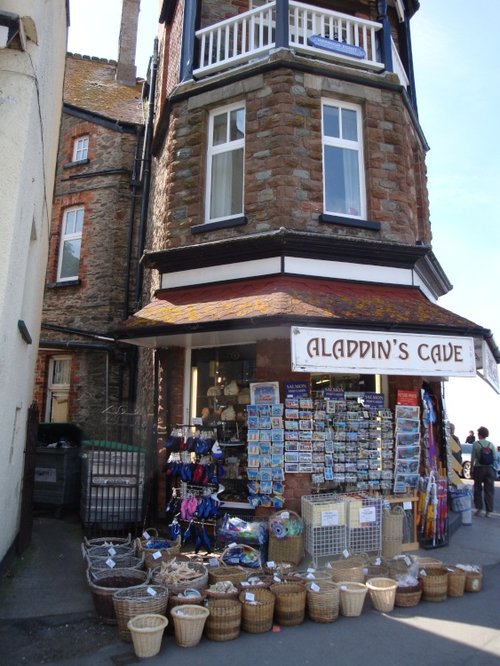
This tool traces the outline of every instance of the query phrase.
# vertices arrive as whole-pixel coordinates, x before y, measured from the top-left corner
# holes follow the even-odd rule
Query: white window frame
[[[244,102],[240,102],[228,106],[220,107],[211,111],[209,115],[208,132],[207,163],[206,179],[205,198],[206,203],[205,210],[205,223],[211,223],[223,220],[239,218],[243,215],[244,201],[245,142],[246,134],[246,108]],[[211,217],[212,189],[212,166],[214,157],[223,153],[227,153],[243,149],[241,181],[242,194],[241,209],[233,214],[216,217]],[[214,146],[213,141],[214,118],[222,114],[226,114],[228,119],[232,111],[242,109],[244,113],[244,124],[245,126],[243,138],[222,143]]]
[[[57,274],[57,282],[64,282],[71,281],[78,279],[79,275],[62,276],[62,271],[65,247],[66,242],[78,240],[80,241],[80,252],[78,258],[80,262],[81,250],[81,243],[84,220],[84,209],[81,205],[65,209],[61,226],[61,231],[59,252]],[[69,221],[68,218],[71,213],[78,214],[80,211],[82,216],[81,225],[81,229],[78,231],[66,231],[66,226]]]
[[[89,135],[78,137],[78,138],[74,140],[73,147],[73,152],[72,161],[75,162],[83,161],[88,159]]]
[[[69,401],[71,370],[71,366],[72,356],[54,356],[49,359],[47,386],[47,393],[45,413],[45,422],[52,422],[53,411],[52,407],[54,399],[65,400]],[[54,382],[54,373],[56,368],[56,364],[62,362],[67,364],[67,368],[68,382]]]
[[[324,213],[331,215],[348,218],[361,219],[366,219],[367,212],[366,199],[365,168],[364,159],[363,136],[362,110],[361,106],[337,100],[323,98],[321,107],[322,137],[323,186],[323,191]],[[358,213],[352,212],[341,212],[327,209],[327,186],[325,152],[325,147],[334,147],[356,151],[358,155],[359,201],[360,209]],[[325,136],[324,123],[324,110],[326,106],[331,107],[337,107],[341,113],[342,109],[356,111],[357,140],[346,139],[341,136],[340,138]]]

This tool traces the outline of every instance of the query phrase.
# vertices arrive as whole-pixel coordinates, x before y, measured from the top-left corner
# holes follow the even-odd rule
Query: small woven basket
[[[449,597],[456,598],[464,596],[466,581],[466,572],[458,567],[446,565],[448,572],[448,588],[447,593]]]
[[[362,565],[355,566],[333,565],[332,563],[331,574],[331,579],[335,582],[345,581],[349,582],[364,583],[365,577],[364,570]]]
[[[242,615],[241,626],[243,630],[249,633],[263,633],[271,630],[273,625],[273,621],[275,602],[276,597],[270,590],[252,590],[250,593],[246,592],[241,592],[239,596],[239,600],[242,605]],[[245,598],[248,593],[254,595],[254,601]]]
[[[423,594],[422,596],[424,601],[439,602],[447,600],[448,588],[448,570],[443,567],[440,568],[432,566],[429,568],[425,567],[425,575],[420,576]]]
[[[215,567],[208,570],[208,580],[209,584],[215,584],[221,581],[230,581],[236,586],[243,581],[247,579],[248,575],[248,569],[245,569],[239,566],[227,566],[223,566]]]
[[[183,647],[192,647],[197,645],[201,639],[206,621],[209,614],[209,610],[203,606],[186,604],[186,605],[175,606],[171,610],[171,615],[174,623],[175,635],[175,640],[178,646]]]
[[[341,581],[338,583],[340,595],[340,614],[347,617],[357,617],[361,615],[364,603],[368,590],[365,584],[359,582]]]
[[[306,606],[308,615],[311,620],[318,623],[330,623],[338,619],[339,611],[340,596],[338,585],[331,581],[313,581],[306,584]]]
[[[156,540],[163,545],[156,547],[147,547],[147,544],[151,544],[154,543],[155,538],[148,540],[136,538],[136,552],[138,556],[143,555],[146,568],[151,569],[158,567],[163,562],[169,562],[180,552],[182,543],[180,536],[174,541],[166,539]],[[164,546],[163,544],[169,544]]]
[[[478,592],[482,590],[483,575],[482,571],[466,571],[465,592]]]
[[[167,617],[157,614],[141,614],[131,618],[128,622],[127,627],[132,639],[136,656],[140,658],[145,658],[154,656],[158,654],[161,648],[163,633],[168,623]]]
[[[103,537],[97,537],[89,539],[85,537],[83,539],[83,547],[87,550],[94,547],[99,546],[105,546],[128,545],[132,545],[132,538],[130,532],[127,537],[117,537],[113,536]]]
[[[242,605],[237,599],[210,599],[208,602],[209,615],[205,625],[205,634],[208,639],[216,641],[223,641],[232,640],[238,637],[240,633],[242,610]]]
[[[290,562],[296,565],[299,564],[304,557],[305,552],[304,547],[304,534],[302,518],[295,512],[287,510],[277,512],[269,518],[268,560],[276,562]],[[291,535],[287,533],[286,524],[289,519],[301,527],[301,533],[297,535]],[[273,531],[273,524],[283,527],[278,531],[283,534],[280,539]]]
[[[136,587],[127,589],[127,588],[116,591],[113,595],[113,604],[118,626],[118,634],[121,640],[129,642],[133,639],[128,628],[128,621],[137,615],[154,614],[165,616],[168,602],[168,589],[163,586],[146,584]]]
[[[400,607],[414,607],[420,603],[422,596],[422,586],[419,581],[418,585],[412,586],[399,586],[396,588],[395,601],[395,606]]]
[[[167,586],[171,594],[178,594],[189,588],[193,589],[202,590],[206,588],[208,579],[208,569],[203,565],[195,562],[171,560],[173,561],[163,563],[159,568],[151,570],[152,581],[153,583]]]
[[[282,626],[294,626],[300,624],[304,621],[306,600],[306,591],[305,586],[297,583],[282,582],[273,584],[269,589],[276,596],[275,607],[275,618],[278,624]]]
[[[378,577],[367,580],[366,585],[367,586],[370,598],[375,609],[380,612],[390,612],[394,609],[397,584],[395,580],[385,577]]]
[[[148,580],[149,576],[148,572],[134,569],[113,569],[113,570],[93,572],[87,569],[87,580],[91,593],[95,610],[98,617],[105,623],[112,624],[116,624],[117,620],[114,608],[113,599],[113,594],[121,589],[144,585]]]

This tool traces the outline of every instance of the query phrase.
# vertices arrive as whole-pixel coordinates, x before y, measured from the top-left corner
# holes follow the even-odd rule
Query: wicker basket
[[[416,562],[419,569],[425,569],[425,570],[434,568],[440,569],[445,566],[442,561],[435,558],[429,557],[417,557]]]
[[[175,635],[175,640],[178,646],[183,647],[191,647],[195,646],[200,642],[205,624],[209,613],[208,609],[199,605],[194,605],[186,604],[173,607],[171,610],[171,615],[174,623]]]
[[[313,621],[319,623],[331,623],[338,619],[339,611],[339,603],[340,597],[338,585],[331,581],[313,581],[306,584],[306,606],[309,618]]]
[[[88,568],[93,572],[109,571],[116,568],[125,569],[123,568],[142,570],[144,567],[144,556],[138,557],[132,553],[111,557],[108,555],[101,557],[95,556],[91,558],[87,557]],[[110,559],[115,565],[110,565]]]
[[[347,617],[357,617],[361,615],[364,603],[368,590],[365,584],[359,582],[341,581],[338,583],[340,595],[340,614]]]
[[[168,599],[166,615],[169,620],[169,624],[166,631],[170,634],[174,635],[174,624],[171,612],[172,608],[183,605],[196,605],[203,606],[206,598],[204,591],[200,591],[200,596],[198,597],[183,596],[182,593],[175,595],[170,595]]]
[[[99,537],[88,539],[84,536],[83,542],[83,546],[86,551],[93,547],[100,546],[132,545],[132,538],[130,532],[127,537],[117,537],[113,536],[103,537]]]
[[[87,559],[89,563],[97,559],[107,559],[111,558],[113,559],[123,557],[129,555],[135,555],[134,544],[115,544],[97,545],[87,548],[82,542],[82,552]]]
[[[482,588],[483,574],[481,570],[479,571],[466,571],[465,592],[480,592]]]
[[[240,591],[244,591],[257,588],[260,589],[268,589],[277,581],[274,581],[273,576],[265,575],[249,575],[247,579],[239,584]]]
[[[129,642],[133,639],[128,628],[128,621],[137,615],[150,614],[157,614],[165,616],[167,607],[168,597],[168,590],[165,586],[151,585],[147,584],[132,588],[119,590],[114,593],[112,598],[118,626],[118,634],[121,640]]]
[[[367,580],[366,585],[367,586],[370,598],[375,609],[380,612],[390,612],[394,609],[397,584],[395,580],[385,577],[377,577]]]
[[[243,630],[249,633],[262,633],[270,631],[273,625],[274,610],[276,597],[270,590],[252,590],[251,593],[254,597],[254,601],[251,601],[246,598],[247,592],[241,592],[239,596],[239,600],[242,605],[242,615],[241,626]]]
[[[395,606],[400,607],[414,607],[420,603],[422,596],[422,586],[419,581],[418,585],[412,586],[399,586],[396,588],[395,601]]]
[[[211,588],[207,588],[205,591],[206,596],[208,600],[215,600],[219,599],[224,600],[233,599],[237,599],[241,589],[237,586],[231,583],[232,589],[226,590],[221,589],[217,589],[223,581],[219,581],[219,583],[214,584]],[[225,582],[230,583],[230,580]]]
[[[443,567],[439,568],[433,566],[425,569],[425,574],[420,577],[422,583],[423,601],[440,602],[447,600],[448,586],[448,570]]]
[[[466,577],[466,572],[458,567],[446,565],[446,569],[448,570],[448,588],[447,592],[448,596],[453,598],[462,597],[465,591]]]
[[[159,567],[151,571],[152,581],[153,583],[167,586],[171,594],[178,594],[189,588],[193,589],[202,590],[207,587],[208,577],[208,573],[207,569],[204,565],[194,562],[188,562],[173,560],[172,561],[164,563]]]
[[[205,634],[208,639],[216,641],[223,641],[232,640],[238,637],[240,633],[242,610],[242,605],[237,599],[211,599],[208,603],[209,614],[205,626]]]
[[[342,566],[332,566],[331,571],[331,579],[335,582],[348,581],[346,582],[364,583],[365,579],[364,570],[362,565],[354,566]]]
[[[284,626],[294,626],[300,624],[304,621],[306,600],[306,591],[305,586],[297,583],[284,582],[271,585],[270,591],[276,596],[275,607],[275,619],[278,624]]]
[[[269,566],[271,559],[263,567],[264,571],[267,575],[276,576],[280,577],[294,573],[296,569],[296,565],[292,562],[280,561],[282,562],[273,562],[273,566]]]
[[[97,616],[104,622],[110,624],[116,624],[117,620],[114,608],[113,599],[113,594],[121,589],[141,586],[148,582],[149,574],[145,571],[141,571],[133,569],[113,569],[113,570],[93,572],[87,569],[87,579]]]
[[[158,614],[140,614],[130,619],[127,626],[132,638],[135,653],[137,657],[142,658],[152,657],[158,654],[161,648],[163,633],[168,623],[168,621],[165,616]]]
[[[300,516],[295,512],[288,510],[279,511],[269,518],[269,531],[268,554],[268,560],[276,562],[290,562],[296,565],[300,563],[304,557],[305,552],[304,547],[304,537],[303,522]],[[302,530],[300,534],[292,536],[286,533],[286,528],[284,528],[284,534],[282,538],[278,538],[272,531],[273,523],[280,525],[284,525],[289,518],[297,522],[302,526]]]
[[[221,581],[230,581],[236,586],[243,581],[247,579],[248,575],[248,570],[238,566],[227,566],[223,566],[215,567],[208,570],[208,581],[211,585]]]
[[[387,566],[389,570],[389,577],[396,579],[401,576],[407,575],[414,562],[414,558],[408,555],[403,557],[395,557],[387,562]]]
[[[390,558],[400,554],[403,538],[403,527],[404,511],[401,506],[395,506],[392,510],[383,512],[382,519],[382,553],[384,557]]]
[[[146,540],[137,538],[135,543],[137,555],[143,555],[146,568],[151,569],[158,567],[163,562],[170,562],[181,551],[181,537],[179,536],[175,541],[164,539],[159,539],[155,537],[150,540]],[[154,544],[154,540],[158,541],[158,545],[153,547],[148,547],[148,544]]]
[[[365,577],[364,583],[371,578],[382,577],[389,578],[389,567],[382,565],[377,565],[371,564],[363,567],[363,573]]]

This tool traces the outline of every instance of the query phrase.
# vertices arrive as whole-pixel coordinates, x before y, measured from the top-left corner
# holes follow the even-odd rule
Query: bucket
[[[159,614],[140,614],[129,620],[127,624],[127,627],[131,635],[136,656],[140,658],[152,657],[158,654],[160,650],[164,630],[168,623],[167,617]]]
[[[186,604],[184,605],[176,606],[171,609],[171,615],[174,623],[175,635],[175,640],[178,646],[183,647],[194,647],[200,642],[206,621],[209,614],[209,610],[202,606]]]
[[[390,612],[394,609],[397,584],[393,579],[382,577],[368,579],[366,585],[373,605],[376,610],[380,612]]]

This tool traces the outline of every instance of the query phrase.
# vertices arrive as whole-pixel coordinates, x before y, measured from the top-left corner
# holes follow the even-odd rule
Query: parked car
[[[464,443],[461,444],[462,460],[462,477],[466,479],[471,479],[471,458],[472,444]],[[500,480],[500,446],[497,446],[497,458],[495,466],[496,474],[496,478]]]

